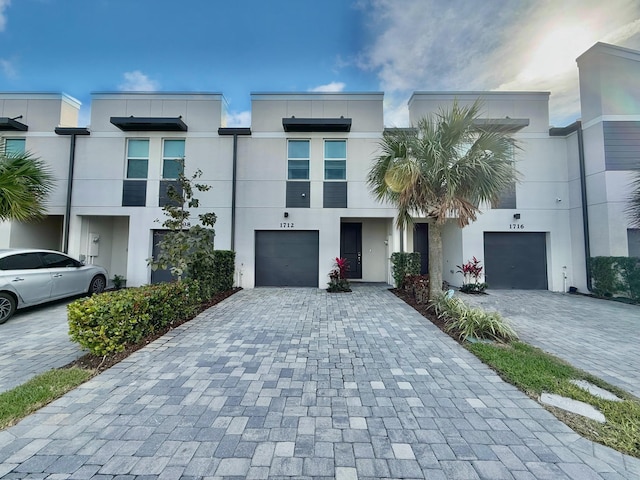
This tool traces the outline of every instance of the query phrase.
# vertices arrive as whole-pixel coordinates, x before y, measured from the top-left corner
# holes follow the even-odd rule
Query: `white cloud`
[[[0,32],[5,30],[6,25],[7,21],[6,12],[5,14],[6,9],[10,6],[11,2],[11,0],[0,0]]]
[[[359,6],[367,17],[369,31],[375,40],[359,56],[357,63],[360,68],[377,72],[381,87],[392,100],[385,102],[395,117],[406,107],[402,104],[412,91],[531,90],[551,91],[551,119],[576,118],[579,112],[576,57],[600,40],[632,48],[640,48],[640,4],[635,0],[612,0],[605,3],[600,0],[523,0],[519,2],[500,0],[479,3],[475,0],[406,0],[399,2],[392,0],[360,0]]]
[[[331,82],[331,83],[323,85],[318,86],[310,89],[309,92],[341,92],[345,89],[346,84],[342,82]]]
[[[122,91],[155,91],[159,89],[159,83],[151,79],[140,71],[138,70],[126,72],[123,75],[125,81],[117,87]]]
[[[17,70],[10,60],[0,58],[0,69],[6,78],[14,79],[18,77]]]
[[[226,121],[228,127],[249,127],[251,124],[251,111],[242,111],[240,112],[228,112],[226,117],[227,123]]]

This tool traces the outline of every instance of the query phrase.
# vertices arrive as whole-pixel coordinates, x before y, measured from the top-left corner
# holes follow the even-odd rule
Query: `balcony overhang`
[[[0,117],[0,131],[28,131],[28,126],[14,119],[6,117]]]
[[[251,129],[246,127],[219,127],[218,130],[218,135],[243,135],[243,136],[247,135],[251,135]]]
[[[474,127],[480,130],[493,131],[508,133],[515,133],[525,127],[529,126],[530,122],[528,118],[510,118],[498,118],[476,119],[473,121]]]
[[[350,132],[352,122],[352,118],[299,118],[291,117],[291,118],[282,118],[283,127],[285,132]]]
[[[90,135],[90,131],[85,127],[56,127],[54,131],[58,135]]]
[[[187,125],[183,122],[181,117],[131,117],[111,117],[110,122],[121,130],[124,131],[139,131],[182,132],[186,132],[188,129]]]

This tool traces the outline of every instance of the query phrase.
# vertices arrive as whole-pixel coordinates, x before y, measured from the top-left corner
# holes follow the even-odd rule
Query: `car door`
[[[88,288],[88,281],[85,281],[85,274],[79,267],[82,265],[77,261],[65,255],[54,252],[40,252],[45,269],[49,271],[53,280],[52,287],[51,298],[56,299],[83,293]]]
[[[52,279],[51,275],[43,266],[42,260],[38,252],[29,252],[27,253],[17,253],[0,259],[0,270],[2,270],[2,275],[6,278],[8,287],[13,289],[21,298],[24,305],[30,305],[44,302],[50,299],[52,288]]]

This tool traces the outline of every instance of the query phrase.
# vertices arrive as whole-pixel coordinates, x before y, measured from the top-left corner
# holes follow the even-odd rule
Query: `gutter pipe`
[[[70,136],[71,143],[70,143],[69,166],[67,184],[67,191],[63,229],[63,244],[62,249],[64,253],[68,253],[71,209],[73,178],[75,159],[76,137],[79,135],[85,136],[91,134],[87,128],[57,127],[54,132],[58,135],[63,135]]]

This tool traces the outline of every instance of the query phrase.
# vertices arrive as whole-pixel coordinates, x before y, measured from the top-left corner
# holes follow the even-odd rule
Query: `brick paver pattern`
[[[111,369],[0,434],[0,478],[69,479],[317,478],[355,479],[378,478],[473,479],[628,479],[640,477],[640,461],[583,439],[497,375],[384,288],[366,285],[349,294],[329,294],[317,289],[258,289],[242,291],[129,357]]]

